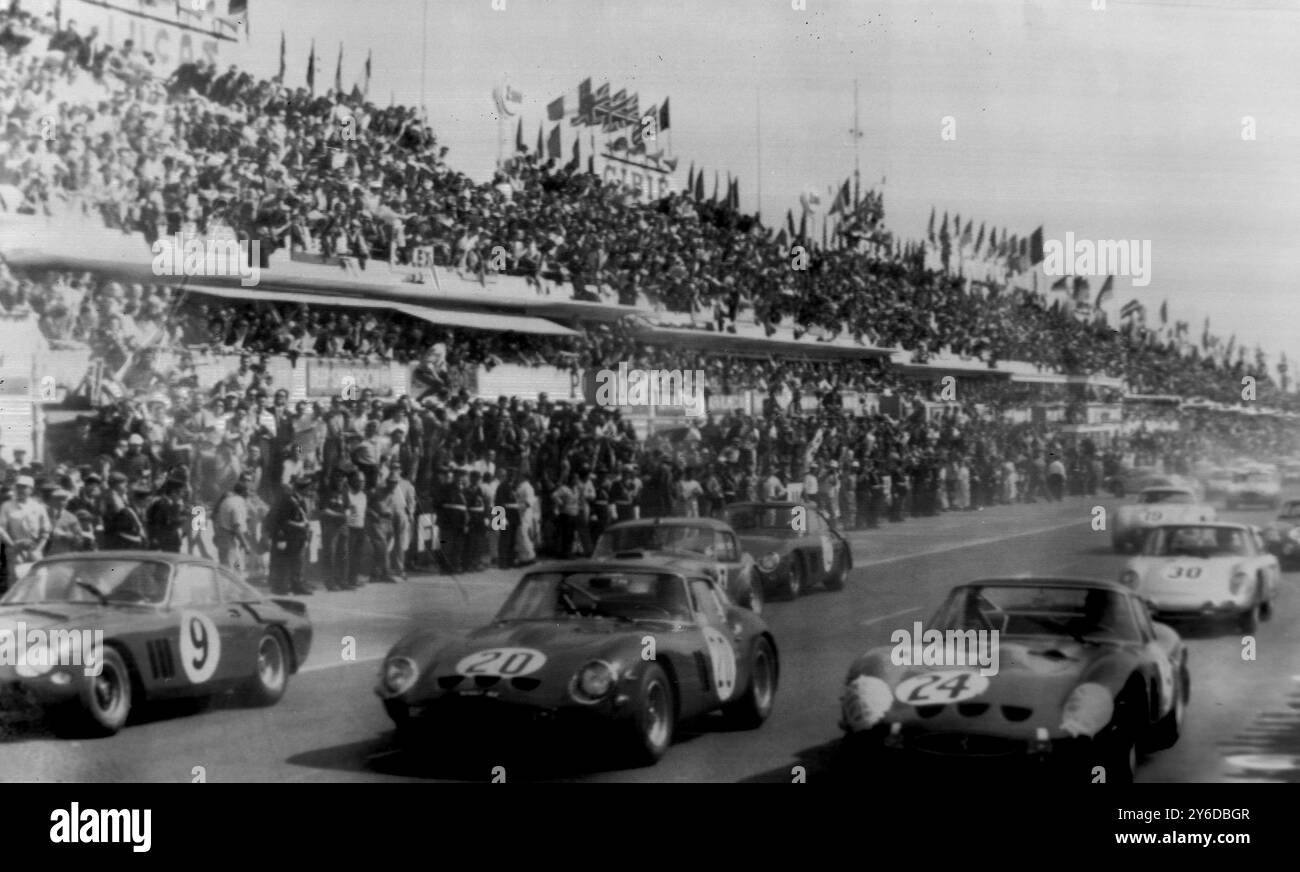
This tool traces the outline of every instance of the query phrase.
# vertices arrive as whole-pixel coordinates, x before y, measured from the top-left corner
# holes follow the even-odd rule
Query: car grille
[[[1024,707],[1005,705],[1002,708],[1002,714],[1008,721],[1019,722],[1026,720],[1032,715],[1032,709]]]
[[[463,680],[463,676],[457,675],[440,676],[437,680],[439,687],[444,690],[450,690],[456,688]]]
[[[917,736],[911,746],[918,752],[942,756],[967,757],[998,757],[1015,755],[1025,750],[1024,743],[1016,740],[992,736],[976,735],[961,733],[932,733]]]

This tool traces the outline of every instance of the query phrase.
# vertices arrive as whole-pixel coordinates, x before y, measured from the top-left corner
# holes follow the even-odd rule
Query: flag
[[[785,228],[781,228],[777,234],[774,242],[778,247],[783,249],[787,247],[789,243],[789,237]]]
[[[1050,286],[1050,292],[1070,292],[1070,287],[1069,278],[1064,275]]]
[[[1114,296],[1113,292],[1114,276],[1108,276],[1098,294],[1094,306],[1099,309]]]
[[[840,189],[835,198],[829,211],[831,214],[847,212],[852,204],[852,192],[850,182],[846,179]],[[932,237],[934,216],[932,206],[932,212],[930,220],[930,230]]]
[[[1201,341],[1201,347],[1205,349],[1209,349],[1209,343],[1210,335],[1209,337],[1210,320],[1207,316],[1205,320]]]
[[[607,121],[610,104],[610,87],[609,83],[603,83],[596,91],[593,97],[592,112],[593,124],[602,124]]]
[[[516,142],[516,152],[522,152],[527,150],[524,141],[522,129],[522,118],[520,118],[517,125]]]
[[[789,232],[789,236],[792,238],[796,237],[796,232],[793,219],[792,211],[788,209],[787,212],[787,227]]]
[[[807,238],[807,213],[806,211],[802,213],[799,228],[798,237],[801,241]]]
[[[306,76],[306,81],[311,95],[314,96],[315,78],[315,64],[314,39],[313,39],[309,55],[309,59]]]
[[[549,121],[560,121],[564,116],[564,97],[562,96],[548,104],[547,109],[547,117]]]
[[[934,243],[935,241],[935,218],[936,216],[935,207],[932,207],[927,228],[927,238],[929,242]]]
[[[587,170],[590,175],[595,175],[595,169],[594,158],[596,151],[595,143],[593,134],[589,142],[590,147],[590,151],[587,162]]]
[[[544,126],[540,121],[536,144],[535,155],[542,156],[544,148],[543,131]]]
[[[334,83],[334,90],[336,95],[342,95],[342,70],[343,48],[342,42],[340,42],[339,52]]]
[[[704,193],[703,170],[702,169],[696,174],[695,187],[695,200],[701,203],[704,199]]]
[[[973,230],[973,220],[969,219],[962,234],[959,244],[964,247],[972,242]]]
[[[587,78],[580,83],[578,91],[578,107],[577,112],[571,120],[571,125],[575,126],[584,125],[591,125],[595,123],[594,114],[595,100],[591,88],[591,79]],[[563,109],[563,98],[555,102],[560,103],[559,108]],[[548,115],[551,110],[548,106]],[[559,120],[557,117],[551,120]]]
[[[1168,321],[1168,308],[1167,299],[1161,304],[1160,314],[1161,324],[1166,325]]]
[[[989,234],[988,245],[986,255],[995,254],[997,253],[997,248],[998,244],[996,238],[996,228],[990,228]]]
[[[365,97],[368,98],[371,79],[372,65],[372,52],[368,50],[364,73],[364,87],[363,92]]]
[[[959,214],[954,214],[954,220],[950,238],[959,241],[962,227]]]
[[[974,244],[973,253],[978,254],[983,242],[985,234],[985,226],[982,221],[977,238]]]
[[[1090,287],[1087,279],[1081,276],[1076,276],[1074,280],[1074,297],[1076,304],[1076,309],[1081,308],[1087,308],[1090,303]]]
[[[571,160],[565,166],[565,171],[571,174],[576,173],[580,170],[581,165],[580,144],[580,137],[576,136],[573,143]]]
[[[944,242],[947,242],[949,238],[948,221],[948,216],[945,211],[939,235],[939,239]]]
[[[694,184],[695,172],[692,160],[688,173],[688,177],[684,191],[689,195],[693,193],[694,189]]]
[[[1044,260],[1043,243],[1043,227],[1041,226],[1031,234],[1029,245],[1029,253],[1030,265],[1036,265]]]
[[[279,69],[276,78],[277,82],[283,83],[286,72],[286,38],[283,29],[280,42],[279,65]]]
[[[1122,307],[1120,313],[1121,319],[1126,321],[1141,315],[1144,313],[1144,307],[1138,300],[1134,299]]]
[[[719,186],[719,178],[718,171],[715,169],[715,175],[713,193],[710,199],[711,204],[717,202]]]
[[[670,125],[669,103],[669,99],[665,98],[662,104],[659,108],[658,126],[661,131],[669,129]]]
[[[557,160],[561,157],[561,144],[560,127],[557,123],[553,128],[547,140],[546,149],[547,157]]]

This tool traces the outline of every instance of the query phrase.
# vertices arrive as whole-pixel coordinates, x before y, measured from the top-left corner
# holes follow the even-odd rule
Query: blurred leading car
[[[1264,505],[1275,510],[1279,507],[1281,500],[1281,489],[1277,472],[1271,468],[1258,466],[1247,470],[1236,472],[1224,495],[1226,507],[1230,511],[1242,505]]]
[[[763,588],[756,575],[752,556],[740,548],[735,531],[726,523],[710,518],[649,518],[615,523],[605,530],[596,543],[592,556],[598,559],[647,556],[654,553],[687,554],[711,565],[715,577],[733,601],[761,615],[763,608]]]
[[[1084,579],[1020,578],[978,580],[955,588],[925,627],[945,633],[980,634],[998,644],[997,674],[983,675],[978,667],[895,664],[895,645],[872,649],[851,664],[841,696],[841,729],[845,731],[838,762],[848,773],[870,777],[933,767],[937,776],[960,776],[967,765],[996,764],[1000,773],[1056,773],[1091,781],[1095,765],[1104,767],[1107,782],[1132,780],[1138,753],[1170,747],[1177,742],[1187,706],[1190,683],[1185,646],[1175,630],[1152,621],[1144,603],[1128,589],[1110,582]]]
[[[819,509],[796,502],[741,502],[728,505],[725,510],[726,520],[737,533],[742,548],[753,556],[758,578],[766,594],[775,593],[794,600],[814,584],[820,584],[828,590],[840,590],[853,564],[852,552],[848,542],[832,526]]]
[[[1139,555],[1130,559],[1121,574],[1120,582],[1151,602],[1159,615],[1170,619],[1177,618],[1235,619],[1242,633],[1254,633],[1261,617],[1268,617],[1277,591],[1280,572],[1278,559],[1268,552],[1260,534],[1252,527],[1240,524],[1216,523],[1212,524],[1163,524],[1150,531]]]
[[[667,752],[679,721],[717,710],[743,729],[759,727],[772,711],[780,671],[775,638],[759,615],[731,603],[702,561],[656,554],[653,558],[569,561],[536,566],[525,574],[491,623],[460,638],[449,639],[434,630],[417,630],[399,641],[383,660],[376,690],[404,745],[437,753],[459,745],[455,738],[481,739],[498,732],[514,738],[550,725],[566,736],[585,729],[604,733],[633,763],[652,764]]]
[[[55,724],[78,734],[106,735],[119,731],[135,706],[147,700],[202,696],[238,688],[256,704],[273,705],[284,693],[289,677],[307,657],[313,633],[304,604],[291,599],[268,598],[218,564],[184,555],[139,550],[66,554],[37,561],[0,601],[0,635],[30,641],[37,630],[62,645],[45,664],[19,663],[0,666],[0,691],[11,705],[37,707],[54,716]],[[102,632],[102,650],[87,651],[85,640],[92,639]]]
[[[1278,558],[1280,565],[1293,564],[1300,560],[1300,500],[1288,500],[1282,507],[1277,518],[1269,527],[1265,528],[1265,540],[1268,550]]]
[[[1147,530],[1154,525],[1173,522],[1206,522],[1216,520],[1217,513],[1213,506],[1197,499],[1194,491],[1185,487],[1169,486],[1148,487],[1139,493],[1135,503],[1122,506],[1118,509],[1112,524],[1112,547],[1117,552],[1139,548]]]

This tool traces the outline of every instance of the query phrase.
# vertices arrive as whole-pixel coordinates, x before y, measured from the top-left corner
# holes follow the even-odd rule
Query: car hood
[[[798,541],[798,537],[788,537],[772,535],[764,535],[759,533],[751,534],[738,534],[738,540],[742,549],[753,555],[756,559],[772,552],[783,554],[789,551]]]
[[[62,627],[97,629],[106,631],[144,615],[155,614],[156,608],[147,606],[104,606],[92,603],[42,603],[38,604],[17,604],[0,606],[0,630],[12,630],[21,625],[29,630]]]

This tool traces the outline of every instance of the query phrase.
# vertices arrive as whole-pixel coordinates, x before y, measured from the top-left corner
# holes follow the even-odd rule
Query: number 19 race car
[[[1095,778],[1094,767],[1102,766],[1108,782],[1132,780],[1138,752],[1171,747],[1179,737],[1190,688],[1185,646],[1175,630],[1151,621],[1145,604],[1130,590],[1111,582],[1081,579],[1026,578],[981,580],[956,587],[923,630],[921,638],[868,651],[850,666],[841,698],[841,774],[870,776],[923,770],[937,778],[967,775],[970,768],[995,763],[1000,775],[1057,773],[1078,780]],[[976,660],[970,646],[984,646],[989,657]]]
[[[1139,494],[1135,504],[1121,506],[1116,513],[1112,528],[1112,544],[1115,551],[1119,552],[1140,547],[1146,532],[1150,527],[1162,523],[1215,521],[1217,514],[1214,507],[1197,499],[1195,493],[1189,488],[1174,486],[1144,488]]]
[[[730,602],[704,563],[694,559],[659,555],[652,559],[579,560],[540,565],[528,570],[490,624],[451,641],[432,631],[417,630],[399,641],[383,660],[376,691],[397,728],[398,741],[412,750],[439,753],[492,736],[519,739],[550,726],[567,736],[595,731],[615,740],[621,755],[638,764],[653,764],[669,749],[678,721],[718,709],[741,728],[759,727],[772,711],[779,673],[776,642],[761,617]]]
[[[216,563],[183,555],[141,551],[111,551],[59,555],[35,562],[0,602],[0,691],[7,705],[39,708],[54,716],[55,726],[78,734],[107,735],[120,730],[135,704],[147,700],[203,696],[234,689],[242,690],[255,704],[272,705],[284,694],[289,677],[307,657],[313,633],[304,605],[291,599],[269,599]]]

